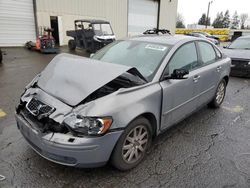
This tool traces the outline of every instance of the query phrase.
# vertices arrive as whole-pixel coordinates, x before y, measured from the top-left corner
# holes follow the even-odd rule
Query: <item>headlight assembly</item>
[[[112,118],[110,117],[85,117],[77,115],[71,115],[64,120],[64,123],[72,130],[77,133],[85,135],[101,135],[107,132],[112,123]]]

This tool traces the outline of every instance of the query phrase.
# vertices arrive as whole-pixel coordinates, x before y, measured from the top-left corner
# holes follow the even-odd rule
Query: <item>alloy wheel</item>
[[[221,82],[218,87],[216,95],[216,102],[219,104],[221,104],[224,98],[225,94],[225,86],[224,82]]]
[[[123,160],[127,163],[134,163],[138,161],[143,155],[147,147],[148,142],[149,138],[148,139],[149,134],[147,129],[145,126],[141,125],[140,125],[138,126],[137,126],[131,130],[124,141],[122,149],[122,154]]]

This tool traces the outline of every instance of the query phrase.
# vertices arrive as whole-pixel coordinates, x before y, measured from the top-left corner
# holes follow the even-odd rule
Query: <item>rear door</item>
[[[161,129],[164,129],[176,123],[181,120],[187,116],[195,110],[197,106],[197,99],[198,93],[196,80],[197,76],[197,71],[194,71],[198,65],[198,57],[195,42],[191,42],[186,44],[185,44],[178,49],[172,57],[165,70],[163,75],[171,75],[174,69],[179,69],[181,68],[190,71],[187,79],[183,79],[179,80],[171,79],[165,80],[160,82],[163,91],[162,110],[162,114]]]
[[[208,103],[214,96],[220,77],[221,72],[220,74],[222,68],[220,63],[221,59],[217,53],[216,53],[215,49],[212,44],[209,43],[204,41],[198,41],[197,44],[199,52],[199,61],[201,62],[202,66],[198,70],[198,78],[197,82],[198,88],[200,94],[199,98],[198,103],[197,102],[198,107]]]

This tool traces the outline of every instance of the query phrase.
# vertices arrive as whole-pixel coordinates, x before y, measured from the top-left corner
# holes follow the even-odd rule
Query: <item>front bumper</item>
[[[238,65],[234,65],[231,67],[231,71],[230,75],[232,76],[241,77],[250,77],[250,65],[244,66],[245,67]]]
[[[106,164],[109,159],[113,149],[116,143],[123,131],[118,131],[107,133],[106,135],[98,137],[86,137],[81,138],[70,135],[58,133],[54,133],[44,134],[33,128],[33,126],[20,115],[16,114],[17,125],[20,131],[31,147],[40,155],[50,161],[64,165],[71,166],[88,168],[102,166]]]

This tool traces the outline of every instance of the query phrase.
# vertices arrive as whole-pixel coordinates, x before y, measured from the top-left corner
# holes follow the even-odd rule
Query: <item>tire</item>
[[[226,84],[227,86],[225,79],[223,79],[219,84],[216,90],[216,93],[213,99],[208,105],[210,107],[215,108],[219,108],[223,101],[225,96],[226,90]]]
[[[71,51],[74,51],[76,48],[76,44],[75,40],[71,39],[68,41],[68,46]]]
[[[150,148],[152,141],[152,128],[149,121],[147,119],[143,118],[138,118],[136,119],[130,123],[121,136],[118,141],[113,151],[111,158],[111,164],[116,168],[122,171],[130,170],[131,169],[135,167],[144,159],[148,149]],[[133,133],[137,133],[135,138]],[[142,135],[145,134],[145,136]],[[140,134],[141,138],[139,136]],[[137,152],[137,157],[136,155]]]
[[[1,48],[0,50],[0,63],[2,63],[2,59],[3,59]]]

